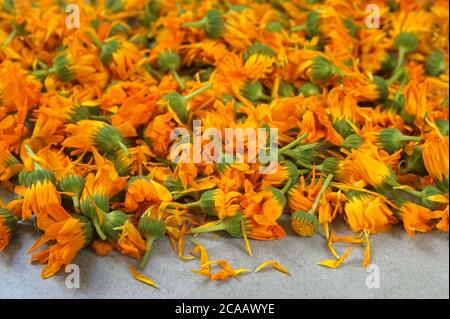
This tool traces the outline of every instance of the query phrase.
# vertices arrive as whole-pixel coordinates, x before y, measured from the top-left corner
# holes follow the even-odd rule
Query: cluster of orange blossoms
[[[241,239],[250,255],[250,240],[273,240],[285,237],[285,229],[278,223],[282,214],[289,216],[294,232],[301,236],[322,235],[334,258],[318,263],[334,269],[343,263],[354,244],[366,247],[362,266],[370,264],[370,235],[389,230],[393,224],[401,223],[410,237],[417,232],[448,231],[449,152],[448,61],[449,10],[447,1],[370,0],[374,12],[367,10],[367,1],[321,0],[246,0],[212,1],[124,0],[69,1],[43,0],[0,0],[0,180],[3,193],[14,192],[14,198],[7,203],[0,202],[0,251],[6,248],[17,232],[17,223],[33,222],[40,236],[30,250],[32,262],[43,264],[42,277],[48,278],[73,261],[80,249],[91,247],[101,256],[115,249],[140,261],[141,269],[146,266],[153,243],[165,235],[181,259],[200,258],[200,269],[195,272],[215,280],[235,276],[248,270],[234,269],[224,260],[209,261],[207,252],[198,241],[189,253],[184,252],[186,238],[207,232],[222,231]],[[261,174],[260,162],[200,163],[170,161],[171,132],[178,127],[192,132],[192,120],[202,120],[202,128],[278,128],[278,168],[274,174]],[[338,235],[330,229],[335,219],[345,220],[354,235]],[[337,242],[349,243],[349,249],[340,255],[332,246]],[[156,284],[131,267],[132,276],[151,285]],[[273,260],[258,267],[272,266],[281,271],[288,271]]]

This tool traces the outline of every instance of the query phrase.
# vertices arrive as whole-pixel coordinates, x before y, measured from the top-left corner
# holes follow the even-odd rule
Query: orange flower
[[[403,204],[400,208],[400,215],[402,218],[404,228],[407,233],[410,237],[413,237],[416,231],[419,232],[429,232],[433,229],[434,225],[433,220],[433,212],[429,209],[411,202]]]
[[[40,251],[32,255],[32,261],[46,264],[41,273],[42,278],[49,278],[58,272],[61,267],[66,266],[72,262],[78,252],[92,241],[93,235],[93,228],[91,222],[86,218],[82,216],[70,217],[70,214],[67,219],[56,222],[46,228],[44,232],[29,250],[29,254],[33,252],[44,244],[50,241],[56,241],[51,246]]]
[[[253,190],[253,186],[247,179],[245,182],[245,194],[240,197],[241,205],[244,215],[248,219],[250,231],[248,235],[251,239],[266,240],[281,238],[285,236],[285,231],[281,226],[277,224],[277,220],[281,215],[285,205],[285,199],[283,194],[277,189],[270,189],[264,190],[258,193]]]
[[[370,143],[367,143],[362,145],[359,149],[353,149],[351,153],[340,163],[340,167],[338,175],[339,179],[351,184],[356,183],[360,181],[366,184],[376,187],[381,185],[392,173],[389,167],[381,156],[376,146]]]
[[[32,186],[25,189],[20,186],[16,187],[16,192],[23,195],[23,199],[17,201],[21,203],[22,209],[22,220],[30,219],[32,215],[36,215],[37,227],[42,230],[46,229],[53,222],[60,220],[62,207],[60,205],[61,201],[60,196],[54,184],[49,179],[32,184]]]
[[[128,255],[136,259],[140,259],[143,254],[146,250],[146,241],[142,237],[140,233],[130,221],[126,221],[124,225],[120,228],[121,230],[121,234],[119,239],[116,244],[116,248],[124,255]]]
[[[1,252],[8,246],[11,239],[14,235],[16,231],[16,226],[17,218],[8,210],[4,208],[0,208],[0,252]]]
[[[164,201],[168,202],[172,200],[172,197],[169,191],[163,186],[159,184],[151,179],[144,176],[133,176],[128,183],[127,190],[125,197],[125,202],[124,202],[126,211],[131,212],[138,210],[141,212],[145,211],[148,207],[154,204],[158,205]]]
[[[23,167],[23,164],[22,164],[17,160],[15,156],[10,153],[4,146],[0,145],[0,183],[4,184],[4,183],[8,182],[10,178],[17,174]]]
[[[159,115],[155,117],[150,121],[144,134],[149,140],[149,144],[151,145],[151,149],[159,156],[165,156],[168,154],[168,150],[170,143],[170,135],[175,126],[172,115],[169,113],[164,113],[166,114]]]
[[[425,167],[430,175],[437,180],[442,181],[444,177],[449,176],[449,136],[443,136],[434,132],[425,136],[425,141],[423,145],[422,151],[423,159]]]
[[[345,205],[345,214],[346,220],[352,230],[355,232],[366,230],[373,233],[387,231],[392,225],[398,221],[394,216],[392,211],[388,207],[382,197],[370,194],[360,193],[351,193],[347,195],[349,199]]]
[[[308,211],[311,207],[315,199],[321,188],[322,184],[322,178],[316,180],[315,169],[313,169],[309,183],[307,183],[305,177],[303,176],[300,177],[300,182],[290,188],[287,194],[287,203],[289,210],[293,212],[298,211]]]

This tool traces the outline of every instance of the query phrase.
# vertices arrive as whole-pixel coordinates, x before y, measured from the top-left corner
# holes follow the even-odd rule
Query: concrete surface
[[[347,261],[338,269],[328,269],[315,264],[319,261],[332,258],[322,237],[302,238],[294,236],[284,218],[282,223],[289,232],[285,239],[267,242],[251,241],[254,257],[248,256],[244,250],[242,240],[207,234],[197,238],[206,248],[211,260],[226,259],[235,267],[254,269],[262,262],[274,258],[291,271],[291,277],[269,268],[258,273],[250,273],[222,282],[213,282],[190,271],[198,268],[198,260],[183,262],[177,258],[166,239],[156,242],[150,261],[144,273],[157,282],[161,289],[156,289],[134,280],[128,272],[127,266],[138,262],[114,252],[105,257],[96,256],[91,248],[83,250],[74,261],[80,268],[80,288],[67,288],[65,284],[67,274],[62,271],[52,278],[45,280],[40,278],[41,265],[29,263],[30,256],[26,252],[37,236],[31,225],[23,224],[19,226],[18,235],[12,243],[0,256],[0,298],[275,298],[449,298],[449,248],[448,233],[419,234],[410,240],[399,224],[390,232],[372,236],[372,263],[378,266],[381,287],[369,289],[366,285],[366,277],[372,274],[360,267],[364,249],[355,246]],[[342,224],[334,227],[335,231],[344,232],[346,228]],[[341,253],[347,247],[335,245]]]

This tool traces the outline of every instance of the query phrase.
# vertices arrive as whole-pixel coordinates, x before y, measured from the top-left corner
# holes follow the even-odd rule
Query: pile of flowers
[[[141,270],[147,265],[153,244],[166,237],[182,261],[198,257],[201,265],[195,272],[214,280],[236,276],[248,270],[234,269],[226,260],[210,261],[200,241],[203,233],[220,231],[242,239],[243,246],[251,256],[251,240],[273,240],[285,237],[285,230],[279,223],[280,216],[287,214],[294,232],[302,237],[322,236],[333,257],[318,264],[335,269],[343,263],[354,245],[365,247],[362,266],[370,264],[370,235],[389,230],[393,224],[401,223],[410,237],[417,232],[448,231],[449,154],[448,89],[448,1],[371,0],[371,12],[366,1],[318,0],[246,0],[212,1],[125,0],[69,1],[45,0],[0,0],[0,180],[2,189],[15,193],[13,200],[0,205],[0,252],[18,235],[17,223],[33,222],[39,237],[29,250],[32,262],[43,264],[42,278],[48,278],[73,261],[79,251],[91,246],[99,256],[115,250],[138,260]],[[273,174],[261,174],[259,161],[200,162],[170,160],[173,129],[182,128],[191,133],[193,120],[201,120],[203,129],[250,128],[278,128],[278,167]],[[353,235],[334,233],[332,223],[339,219],[346,221]],[[156,284],[130,266],[132,276],[150,285]],[[266,261],[257,270],[269,265],[285,273],[289,271],[275,261]],[[340,255],[332,244],[347,243],[349,248]],[[185,252],[185,242],[194,242],[193,250]],[[194,148],[192,140],[186,141],[187,150]]]

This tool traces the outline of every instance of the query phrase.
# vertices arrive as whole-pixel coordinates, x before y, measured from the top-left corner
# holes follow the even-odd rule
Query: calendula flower
[[[434,178],[440,181],[445,177],[449,175],[449,137],[434,133],[431,133],[425,136],[425,141],[422,148],[422,152],[423,160],[425,167],[430,175]]]
[[[16,227],[17,219],[9,210],[4,208],[0,208],[0,252],[2,252],[9,244],[13,236],[15,235],[16,231]]]
[[[9,179],[17,174],[22,169],[23,165],[19,162],[17,158],[6,149],[6,150],[2,148],[2,150],[0,150],[0,181],[2,184],[9,181]]]
[[[145,131],[144,136],[149,139],[149,147],[153,150],[156,155],[160,156],[164,156],[168,154],[170,142],[171,142],[170,137],[172,131],[175,127],[175,123],[171,114],[170,113],[166,113],[154,117],[149,123]]]
[[[98,234],[102,240],[106,239],[106,235],[103,232],[101,226],[105,219],[105,215],[110,209],[110,197],[116,194],[125,187],[125,180],[119,177],[117,173],[113,168],[106,166],[99,168],[95,175],[91,173],[86,177],[83,192],[80,199],[80,209],[81,213],[90,218],[92,221]]]
[[[102,121],[87,120],[83,120],[73,124],[69,124],[67,127],[67,131],[71,136],[66,139],[63,143],[65,147],[77,149],[79,151],[74,151],[74,154],[88,150],[92,150],[92,147],[97,148],[100,152],[113,154],[120,149],[127,153],[128,153],[128,149],[126,143],[118,129]]]
[[[154,205],[159,205],[162,201],[170,202],[172,199],[171,193],[162,185],[147,177],[143,176],[134,176],[127,182],[127,189],[124,202],[126,211],[132,212],[138,210],[143,213],[149,206]]]
[[[43,235],[41,235],[34,245],[29,249],[29,253],[32,253],[43,245],[51,241],[55,242],[48,247],[32,255],[32,261],[37,263],[46,264],[41,273],[42,278],[49,278],[58,272],[61,267],[69,265],[75,257],[78,252],[84,247],[90,244],[93,238],[93,227],[90,221],[85,216],[71,216],[69,215],[67,219],[56,222],[45,229]]]
[[[359,149],[355,149],[342,161],[337,163],[337,175],[339,179],[344,180],[349,183],[355,183],[362,180],[364,183],[376,187],[381,185],[393,174],[388,164],[384,162],[376,146],[369,143],[367,143],[362,145]]]
[[[405,230],[410,237],[414,236],[415,232],[428,232],[432,230],[434,226],[433,215],[432,211],[427,208],[411,202],[406,202],[401,205],[399,211],[403,224]]]
[[[225,193],[222,189],[216,189],[214,190],[209,190],[203,193],[198,201],[189,203],[186,206],[190,208],[199,207],[203,209],[207,215],[219,217],[220,220],[227,216],[234,216],[240,208],[238,201],[241,194],[238,192],[229,192]]]
[[[136,228],[130,221],[126,221],[124,225],[119,228],[120,232],[120,236],[117,242],[116,248],[123,254],[128,255],[136,259],[140,259],[142,255],[146,250],[146,243],[139,232]]]
[[[145,237],[146,241],[146,250],[140,264],[140,268],[144,269],[148,262],[152,247],[154,241],[165,235],[166,227],[164,221],[159,217],[157,213],[150,209],[143,214],[139,220],[138,228],[140,233]]]
[[[348,199],[345,205],[344,212],[345,210],[345,217],[351,229],[355,232],[359,232],[365,230],[369,231],[373,233],[387,231],[392,225],[398,221],[391,210],[387,205],[385,201],[382,197],[371,194],[356,192],[352,192],[346,195]]]
[[[251,239],[266,240],[277,239],[285,236],[285,230],[276,222],[281,215],[286,203],[286,200],[283,193],[279,190],[274,188],[270,188],[259,192],[254,191],[251,183],[247,179],[245,182],[245,194],[240,197],[240,203],[242,210],[250,225],[250,231],[248,235]]]
[[[204,17],[200,20],[191,22],[187,22],[183,23],[183,27],[199,28],[203,29],[206,35],[210,38],[218,38],[222,35],[224,28],[224,24],[222,16],[219,10],[209,10]]]
[[[315,214],[315,212],[323,194],[330,183],[334,175],[329,174],[326,179],[321,186],[316,198],[311,207],[308,211],[300,210],[293,213],[291,217],[291,225],[293,229],[298,235],[308,237],[314,235],[319,225],[319,221]]]

